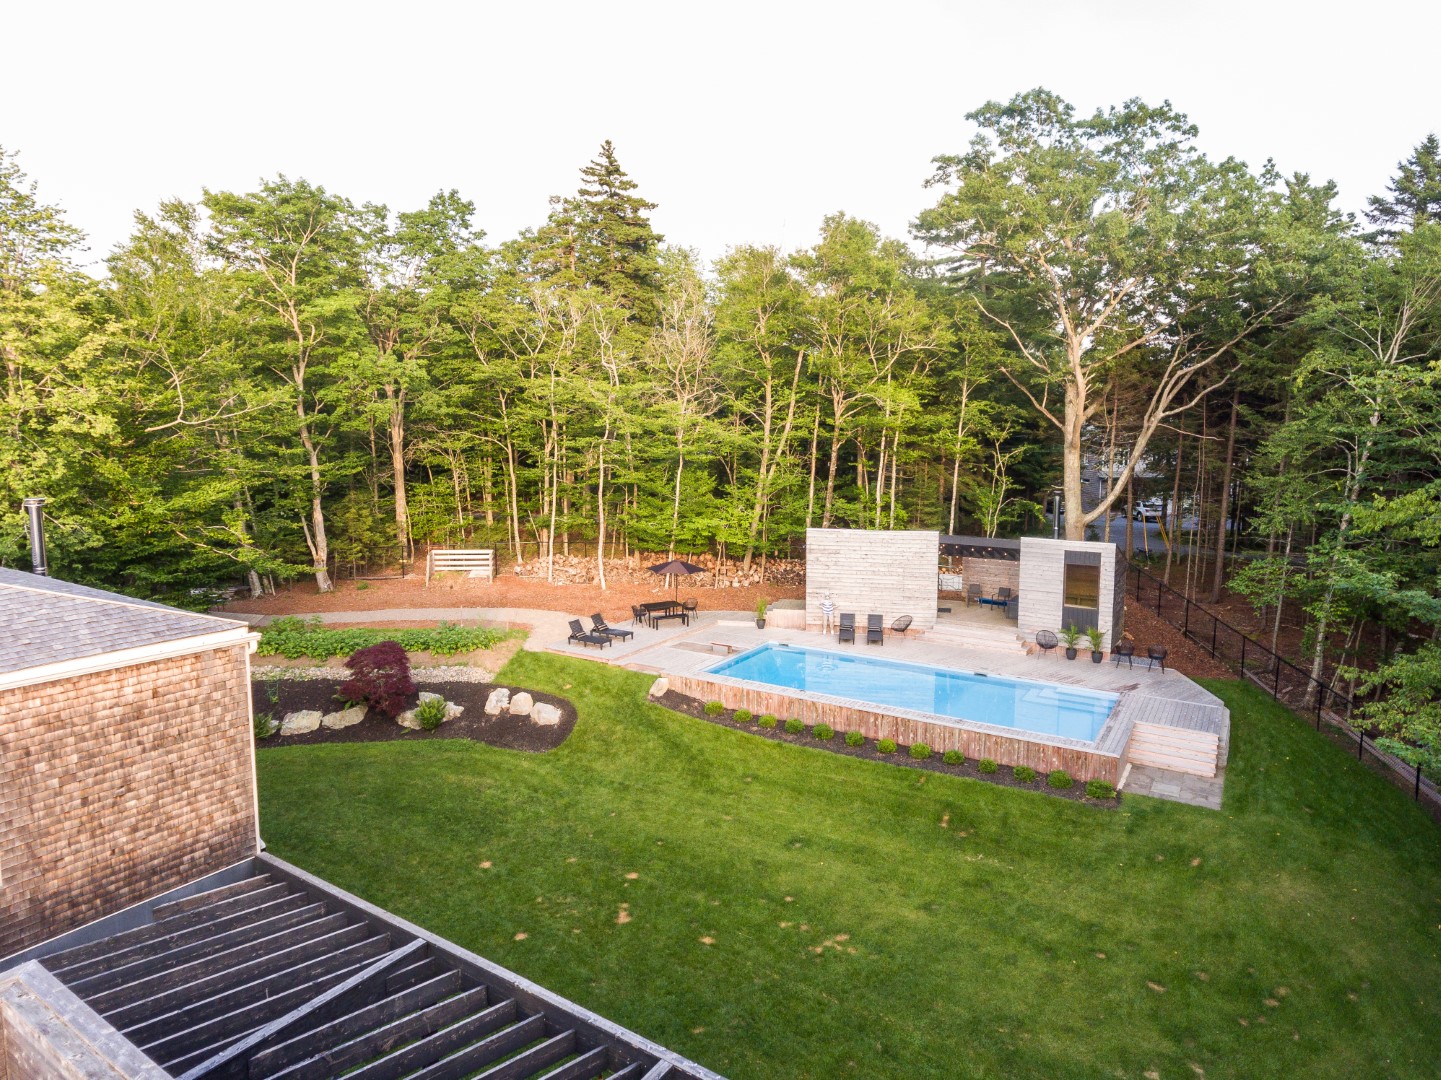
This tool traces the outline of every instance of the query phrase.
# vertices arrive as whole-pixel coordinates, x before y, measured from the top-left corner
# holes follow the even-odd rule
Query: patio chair
[[[568,621],[571,632],[566,643],[577,642],[587,645],[594,644],[601,648],[612,642],[608,636],[592,632],[586,632],[580,619],[575,619]]]
[[[896,619],[892,624],[890,628],[892,633],[898,633],[904,636],[910,627],[913,621],[912,616],[905,615]]]
[[[839,620],[838,643],[855,642],[855,621],[856,617],[854,613],[840,613]]]
[[[606,621],[600,613],[591,615],[592,633],[600,634],[610,638],[624,640],[634,636],[634,631],[612,628],[607,625]]]
[[[1049,630],[1041,630],[1036,632],[1035,641],[1041,652],[1043,654],[1055,649],[1058,644],[1058,639],[1055,633]]]
[[[884,644],[884,636],[883,616],[878,614],[868,614],[867,619],[866,638],[867,644],[873,643]]]
[[[983,587],[978,583],[967,584],[964,598],[966,605],[969,606],[974,602],[978,602],[983,596]]]
[[[1009,587],[1002,586],[997,589],[995,595],[995,599],[1008,602],[1009,603],[1013,598],[1013,590]]]
[[[1114,643],[1112,650],[1112,661],[1118,666],[1121,659],[1126,659],[1129,667],[1133,667],[1135,648],[1134,643],[1124,639]]]
[[[682,603],[682,610],[688,614],[693,614],[697,612],[698,608],[698,601],[694,598],[686,598]]]
[[[632,617],[633,625],[638,623],[643,624],[648,624],[648,619],[646,613],[637,605],[631,605]]]
[[[1148,669],[1149,671],[1154,664],[1159,663],[1163,672],[1166,670],[1165,663],[1168,653],[1167,647],[1158,645],[1150,645],[1147,651]]]

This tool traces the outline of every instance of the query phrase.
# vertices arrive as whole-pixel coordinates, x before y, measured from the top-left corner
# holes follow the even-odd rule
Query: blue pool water
[[[729,658],[708,669],[710,673],[785,688],[827,694],[965,720],[1093,742],[1118,699],[1117,694],[1034,681],[948,670],[917,664],[794,646],[769,644]]]

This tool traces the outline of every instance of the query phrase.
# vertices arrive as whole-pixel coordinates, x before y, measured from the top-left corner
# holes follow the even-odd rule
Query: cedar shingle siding
[[[0,691],[0,958],[253,855],[256,850],[246,648],[244,644]]]

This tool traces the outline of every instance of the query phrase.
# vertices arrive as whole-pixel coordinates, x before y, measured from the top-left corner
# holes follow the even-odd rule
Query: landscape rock
[[[561,718],[560,710],[556,706],[544,702],[535,704],[531,712],[531,718],[536,724],[544,726],[552,726],[558,724]]]
[[[649,697],[653,699],[661,698],[664,694],[668,692],[669,686],[667,677],[660,677],[653,682],[648,692]]]
[[[399,725],[411,730],[421,730],[421,725],[416,717],[414,708],[410,710],[406,710],[399,714],[396,719]]]
[[[423,704],[428,701],[439,701],[443,700],[442,696],[433,692],[421,691],[418,695],[418,704]]]
[[[446,707],[446,713],[443,722],[459,717],[465,711],[465,707],[452,702],[447,702]]]
[[[506,688],[495,688],[488,697],[483,710],[488,716],[498,716],[510,706],[510,691]]]
[[[533,697],[528,692],[520,691],[510,698],[509,710],[512,716],[529,716],[534,706]]]
[[[368,707],[362,704],[322,715],[320,723],[326,728],[336,730],[346,728],[360,722],[365,717]]]
[[[303,710],[286,714],[282,721],[280,732],[281,736],[310,733],[314,731],[320,726],[323,714],[317,710]]]

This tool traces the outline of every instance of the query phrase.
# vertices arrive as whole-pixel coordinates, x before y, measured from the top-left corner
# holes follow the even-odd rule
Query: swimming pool
[[[957,719],[1094,742],[1120,695],[1036,681],[936,668],[931,666],[803,647],[769,643],[711,666],[707,673],[769,685],[842,697]]]

